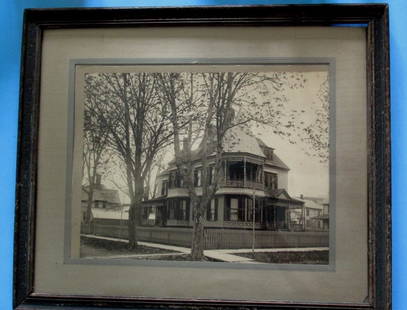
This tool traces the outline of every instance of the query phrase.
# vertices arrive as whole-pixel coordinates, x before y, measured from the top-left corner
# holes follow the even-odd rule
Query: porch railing
[[[257,182],[241,180],[232,180],[229,179],[221,181],[219,185],[222,187],[227,187],[246,188],[261,190],[264,190],[264,184]]]

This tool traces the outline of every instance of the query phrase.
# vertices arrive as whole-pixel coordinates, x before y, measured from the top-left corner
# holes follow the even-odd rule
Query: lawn
[[[126,242],[121,242],[105,240],[91,238],[85,237],[81,237],[80,257],[99,257],[108,256],[123,255],[146,254],[158,254],[175,253],[173,251],[140,245],[135,249],[129,250]]]

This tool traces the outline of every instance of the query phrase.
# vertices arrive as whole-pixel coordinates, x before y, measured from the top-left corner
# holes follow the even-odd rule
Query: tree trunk
[[[93,195],[93,186],[89,185],[88,200],[87,206],[86,208],[85,223],[88,224],[90,223],[90,220],[92,215],[92,211]]]
[[[141,205],[143,194],[143,182],[137,179],[136,182],[135,195],[131,202],[129,212],[128,228],[128,232],[129,248],[134,250],[138,245],[137,240],[138,242],[137,233],[137,228],[141,223]]]
[[[93,199],[93,187],[91,184],[89,187],[88,198],[84,224],[87,226],[87,230],[86,233],[90,234],[94,232],[92,231],[91,230],[91,218]]]
[[[195,261],[199,261],[203,260],[204,256],[204,248],[205,244],[204,235],[204,226],[203,219],[204,219],[203,215],[204,215],[202,202],[196,202],[194,205],[195,214],[193,227],[193,231],[191,251],[191,259]]]
[[[137,234],[135,217],[136,213],[135,211],[137,206],[135,202],[131,202],[129,210],[128,227],[128,238],[129,242],[128,245],[129,249],[134,249],[138,246],[137,241]]]

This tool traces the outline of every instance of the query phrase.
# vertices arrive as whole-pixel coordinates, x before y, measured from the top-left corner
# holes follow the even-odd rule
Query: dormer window
[[[267,189],[277,189],[278,187],[278,176],[276,173],[264,172],[264,184]]]
[[[269,148],[266,147],[264,150],[264,151],[266,158],[266,159],[271,160],[273,160],[273,149]]]
[[[184,182],[183,181],[182,175],[176,171],[174,171],[170,173],[169,177],[169,181],[168,188],[178,188],[183,187]]]
[[[161,192],[161,196],[167,196],[168,192],[168,182],[167,180],[163,180],[162,183]]]
[[[194,185],[195,187],[199,187],[202,186],[202,170],[200,169],[195,169],[194,172]]]

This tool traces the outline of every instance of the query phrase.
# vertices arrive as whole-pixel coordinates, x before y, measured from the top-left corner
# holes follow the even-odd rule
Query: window
[[[247,181],[256,182],[261,182],[262,170],[262,166],[248,161],[246,163],[246,177]]]
[[[232,162],[227,162],[228,166],[227,173],[228,171],[228,179],[233,180],[243,180],[244,178],[244,162],[242,161],[234,162],[230,161]]]
[[[173,171],[175,172],[171,172],[169,176],[169,188],[176,188],[183,187],[183,179],[180,173]]]
[[[230,199],[230,220],[233,221],[237,221],[239,218],[239,199],[235,198],[231,198],[233,199]]]
[[[95,207],[98,208],[106,208],[107,203],[105,202],[107,201],[101,201],[97,200],[99,201],[95,201]]]
[[[181,220],[188,220],[187,213],[187,201],[185,199],[181,199],[183,200],[180,200],[180,204],[178,212],[178,219]]]
[[[199,187],[202,186],[202,170],[200,169],[195,169],[194,172],[194,185],[195,187]]]
[[[148,219],[148,216],[150,212],[150,207],[146,207],[142,208],[142,217],[144,220]]]
[[[253,220],[253,211],[254,211],[255,218],[255,222],[260,222],[261,218],[261,211],[264,201],[264,200],[257,198],[255,200],[255,209],[253,210],[253,198],[251,197],[247,197],[246,200],[246,221],[248,221],[252,222]]]
[[[269,189],[277,189],[278,187],[278,175],[275,173],[266,172],[264,173],[265,183],[265,187]]]
[[[234,221],[244,221],[245,219],[245,214],[244,197],[242,196],[230,196],[225,198],[226,205],[225,206],[225,220]]]
[[[253,219],[253,199],[248,199],[250,198],[246,199],[246,204],[247,218],[246,216],[247,220],[248,221],[252,221]]]
[[[208,166],[208,175],[207,173],[208,177],[209,185],[211,185],[215,183],[215,171],[214,166],[210,166],[209,168]]]
[[[156,207],[151,207],[150,206],[148,215],[147,219],[150,220],[156,220],[156,215],[157,211]]]
[[[171,199],[172,200],[168,200],[168,218],[172,220],[175,219],[175,200]]]
[[[245,196],[226,196],[225,199],[225,208],[224,214],[225,220],[230,221],[238,221],[245,222],[249,221],[249,222],[253,220],[253,197]],[[255,221],[260,223],[261,215],[261,210],[264,203],[264,200],[259,199],[255,199],[255,205],[256,207],[254,211],[255,213]]]
[[[210,204],[207,210],[207,220],[210,221],[217,221],[218,217],[218,198],[213,198],[215,199],[212,199]]]
[[[174,188],[174,174],[171,172],[169,175],[169,188]]]
[[[187,198],[177,198],[173,199],[169,199],[168,202],[168,218],[172,220],[176,220],[185,221],[189,220],[189,199]]]
[[[264,148],[264,152],[266,156],[267,159],[269,160],[273,160],[273,149],[269,148],[265,147],[267,148]]]
[[[256,182],[261,183],[262,183],[262,174],[263,170],[262,167],[259,167],[256,172]]]
[[[181,187],[185,187],[184,186],[183,178],[181,174],[177,172],[177,183],[178,187],[183,188]]]
[[[166,180],[162,181],[161,194],[161,196],[167,196],[168,192],[168,182],[169,181]]]

